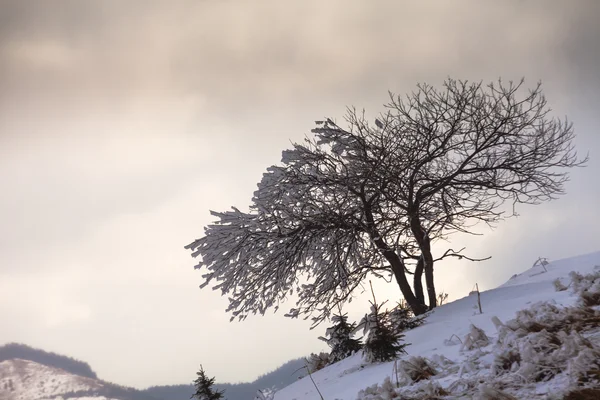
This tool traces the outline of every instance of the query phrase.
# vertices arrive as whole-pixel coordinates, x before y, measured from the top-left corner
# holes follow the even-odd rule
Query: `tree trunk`
[[[394,250],[390,249],[384,241],[379,236],[375,236],[374,241],[378,248],[389,263],[393,272],[402,294],[407,303],[415,315],[420,315],[426,312],[427,308],[423,302],[419,301],[413,293],[405,273],[405,266],[403,260],[398,256]]]
[[[437,299],[434,282],[433,263],[434,265],[433,257],[431,253],[430,240],[421,225],[418,215],[416,213],[411,215],[410,222],[411,230],[420,248],[424,266],[425,278],[428,295],[429,305],[430,310],[436,307],[437,303]]]
[[[425,299],[423,290],[422,279],[423,274],[424,270],[424,260],[422,256],[419,259],[414,272],[414,284],[413,286],[415,295],[418,301],[425,305]]]
[[[401,257],[392,249],[388,245],[382,238],[375,226],[374,219],[371,206],[364,196],[360,196],[364,206],[365,216],[369,229],[368,233],[378,249],[389,263],[404,298],[415,315],[421,315],[427,311],[427,307],[416,298],[411,288],[405,273],[405,266]]]
[[[426,312],[427,308],[423,302],[417,299],[417,298],[413,293],[404,271],[404,263],[396,253],[391,250],[384,251],[385,258],[390,262],[394,275],[405,300],[415,315],[420,315]]]
[[[428,294],[429,302],[429,309],[431,310],[437,306],[437,297],[434,282],[433,259],[430,251],[429,253],[430,261],[426,263],[425,268],[425,277]]]

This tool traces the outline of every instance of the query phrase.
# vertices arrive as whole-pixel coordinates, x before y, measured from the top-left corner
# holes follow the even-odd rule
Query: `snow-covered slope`
[[[152,400],[152,397],[139,391],[100,380],[76,375],[61,369],[41,364],[33,361],[20,359],[11,359],[0,362],[0,400],[140,400]]]
[[[424,325],[406,333],[405,341],[412,344],[407,348],[409,355],[402,358],[420,356],[436,360],[443,356],[452,362],[463,374],[465,362],[474,354],[461,350],[460,340],[469,333],[471,324],[483,329],[490,339],[490,351],[481,351],[481,357],[494,358],[491,349],[498,337],[498,331],[491,318],[495,316],[504,322],[515,318],[516,311],[528,308],[541,301],[550,301],[559,306],[570,306],[575,304],[577,297],[569,290],[557,291],[553,282],[558,278],[566,285],[570,283],[569,272],[574,271],[585,274],[600,270],[600,252],[552,262],[544,267],[535,266],[518,275],[512,277],[509,281],[497,288],[480,293],[483,314],[477,313],[477,295],[471,295],[437,308],[427,319]],[[375,384],[382,384],[387,376],[395,381],[394,362],[378,364],[365,364],[361,358],[361,353],[316,372],[312,376],[314,383],[306,377],[275,393],[275,400],[301,400],[322,399],[315,386],[316,384],[324,399],[331,400],[339,399],[348,400],[356,400],[359,391]],[[446,387],[450,380],[460,378],[457,373],[437,381],[442,387]],[[532,387],[532,391],[550,390],[543,387]],[[539,393],[541,397],[519,397],[522,398],[544,398],[544,393]],[[366,397],[386,399],[393,397]]]
[[[30,361],[17,359],[0,362],[0,399],[7,400],[59,399],[61,395],[73,392],[95,391],[101,389],[104,385],[93,379],[74,375],[57,368],[50,367]]]

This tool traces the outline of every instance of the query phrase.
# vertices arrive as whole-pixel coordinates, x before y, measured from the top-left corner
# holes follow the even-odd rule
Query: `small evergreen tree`
[[[407,352],[403,349],[409,344],[402,343],[404,336],[402,333],[395,331],[389,319],[389,314],[381,311],[382,306],[375,303],[371,303],[371,312],[364,317],[361,323],[363,327],[364,332],[367,336],[364,346],[364,353],[365,359],[369,362],[380,362],[391,361],[397,358],[399,354]]]
[[[400,333],[404,332],[408,330],[413,329],[423,324],[424,320],[424,317],[416,317],[404,300],[403,302],[398,303],[396,307],[389,311],[388,317],[393,328],[395,332]]]
[[[327,343],[331,349],[328,362],[331,364],[346,358],[363,348],[360,339],[354,339],[353,337],[356,330],[356,323],[348,323],[347,318],[347,314],[341,314],[341,311],[339,315],[334,315],[331,319],[334,325],[326,330],[326,337],[318,337]]]
[[[329,353],[323,352],[318,354],[312,353],[306,360],[306,367],[309,373],[313,373],[321,369],[330,364],[330,357]]]
[[[379,305],[376,301],[373,289],[371,284],[371,289],[373,296],[373,301],[370,302],[371,306],[370,313],[365,315],[358,326],[363,328],[363,332],[366,336],[365,343],[363,349],[365,359],[369,362],[380,362],[391,361],[397,358],[398,355],[402,353],[406,354],[405,347],[409,344],[403,343],[404,335],[393,327],[390,317],[390,313],[380,311],[385,302]]]
[[[200,367],[200,371],[197,372],[197,379],[193,382],[197,391],[192,395],[191,399],[195,398],[198,400],[218,400],[223,398],[224,391],[219,391],[212,388],[215,382],[215,378],[208,378],[208,377],[203,369],[202,364]]]

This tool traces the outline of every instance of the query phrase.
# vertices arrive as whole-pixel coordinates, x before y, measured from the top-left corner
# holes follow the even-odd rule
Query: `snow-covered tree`
[[[329,363],[331,364],[348,357],[363,348],[360,339],[353,338],[356,330],[356,323],[348,323],[347,318],[347,314],[333,315],[331,319],[334,325],[326,329],[326,337],[318,337],[327,343],[331,349],[329,356]]]
[[[404,301],[401,301],[391,310],[387,312],[387,318],[389,318],[390,323],[394,330],[396,332],[400,333],[408,330],[413,329],[423,324],[424,320],[424,316],[415,316],[411,309],[407,305]]]
[[[437,298],[434,281],[434,263],[446,257],[470,258],[450,248],[434,256],[431,244],[458,232],[472,233],[475,225],[482,222],[491,226],[509,215],[502,206],[507,201],[514,206],[519,203],[536,204],[562,194],[568,176],[565,169],[582,164],[573,146],[574,132],[571,123],[550,117],[546,101],[539,86],[521,96],[521,84],[474,84],[448,79],[441,90],[423,84],[407,98],[393,97],[373,127],[362,114],[349,110],[346,129],[330,119],[317,122],[313,137],[283,152],[282,163],[267,169],[253,197],[249,211],[211,212],[218,220],[206,228],[205,235],[187,246],[200,260],[196,268],[207,268],[201,288],[211,284],[229,298],[228,312],[239,318],[277,308],[291,294],[297,295],[297,304],[286,315],[293,317],[312,314],[314,323],[324,321],[334,309],[348,301],[353,291],[370,275],[394,278],[410,308],[419,315],[436,306]],[[413,289],[407,275],[414,266]],[[426,302],[423,287],[424,277],[428,298]]]
[[[321,369],[330,364],[330,357],[329,353],[323,352],[318,353],[320,354],[311,353],[309,357],[306,360],[306,367],[309,374],[317,371]]]
[[[364,316],[358,326],[362,328],[366,339],[363,347],[364,357],[368,362],[382,362],[394,360],[402,353],[407,353],[404,349],[408,344],[402,342],[405,335],[395,330],[389,318],[389,313],[382,311],[381,309],[385,302],[379,305],[374,301],[371,303],[370,312]]]
[[[191,398],[194,398],[198,400],[218,400],[223,398],[224,391],[220,391],[213,389],[215,378],[209,378],[204,371],[202,366],[200,366],[200,369],[197,373],[197,379],[193,383],[195,387],[196,391]]]
[[[272,388],[268,388],[266,389],[258,390],[254,399],[255,400],[274,400],[275,392],[276,391]]]

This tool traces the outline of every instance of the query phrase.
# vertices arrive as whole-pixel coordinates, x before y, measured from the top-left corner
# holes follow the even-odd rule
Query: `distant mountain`
[[[225,397],[229,400],[252,400],[259,389],[272,388],[280,389],[294,382],[305,375],[303,368],[305,364],[304,358],[299,358],[290,361],[284,364],[275,370],[261,376],[254,381],[249,383],[229,384],[231,383],[215,384],[215,388],[221,390],[225,390]],[[151,387],[142,391],[160,400],[189,400],[194,391],[193,385],[178,385],[156,386]]]
[[[13,359],[29,360],[46,366],[59,368],[72,374],[93,379],[97,379],[97,375],[86,362],[81,361],[65,356],[35,348],[23,344],[15,343],[10,343],[0,347],[0,362]]]
[[[35,400],[44,398],[53,399],[59,396],[63,396],[69,393],[76,393],[83,392],[90,393],[100,391],[103,385],[94,379],[80,376],[69,373],[64,370],[40,364],[33,361],[18,359],[12,359],[0,362],[0,398],[4,400],[9,400],[26,399]]]
[[[149,394],[132,388],[128,388],[98,379],[87,363],[70,358],[15,343],[0,347],[0,400],[90,400],[157,400]]]
[[[87,363],[65,356],[33,348],[23,344],[11,343],[0,347],[0,400],[161,400],[189,400],[194,391],[192,384],[161,386],[154,386],[144,390],[139,390],[122,386],[101,380]],[[225,390],[226,400],[252,400],[259,389],[273,388],[280,389],[294,382],[306,373],[303,369],[305,362],[302,357],[288,362],[273,371],[263,375],[252,382],[235,384],[225,383],[214,385],[218,390]],[[196,371],[190,371],[191,376]]]

